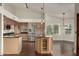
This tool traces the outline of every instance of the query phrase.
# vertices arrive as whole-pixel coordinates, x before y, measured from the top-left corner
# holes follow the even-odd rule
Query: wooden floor
[[[73,43],[64,42],[64,46],[62,46],[62,42],[54,42],[53,48],[52,52],[53,50],[53,55],[56,56],[73,56],[74,55],[73,52]],[[3,55],[6,56],[41,56],[37,54],[35,52],[35,47],[34,42],[31,42],[23,41],[22,46],[22,50],[20,54],[15,54]],[[42,55],[45,56],[51,56],[49,55]],[[61,52],[64,51],[64,53]]]
[[[36,55],[35,52],[34,42],[31,42],[23,41],[22,46],[22,50],[20,54],[13,54],[3,55],[6,56],[35,56]]]
[[[36,55],[35,52],[35,47],[34,42],[31,42],[23,41],[23,43],[22,47],[23,45],[22,50],[20,54],[22,56],[35,56]]]
[[[22,46],[22,50],[20,54],[8,54],[3,56],[52,56],[50,54],[46,54],[40,55],[42,54],[37,54],[35,51],[35,47],[34,42],[23,41]]]

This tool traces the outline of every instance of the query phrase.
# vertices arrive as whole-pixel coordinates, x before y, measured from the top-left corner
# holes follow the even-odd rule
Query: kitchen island
[[[21,52],[22,48],[22,37],[21,37],[17,35],[15,36],[16,35],[12,36],[4,36],[3,39],[3,46],[4,50],[3,48],[3,54],[19,54]]]
[[[53,53],[52,48],[53,50],[52,44],[53,40],[52,37],[37,37],[35,41],[35,50],[37,55],[53,55]]]

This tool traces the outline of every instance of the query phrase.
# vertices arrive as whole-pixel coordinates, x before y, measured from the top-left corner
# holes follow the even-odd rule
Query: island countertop
[[[19,38],[21,36],[2,36],[5,38]]]

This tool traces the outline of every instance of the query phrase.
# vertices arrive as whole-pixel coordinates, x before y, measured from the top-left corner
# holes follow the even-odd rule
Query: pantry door
[[[79,57],[79,12],[77,15],[77,54]]]

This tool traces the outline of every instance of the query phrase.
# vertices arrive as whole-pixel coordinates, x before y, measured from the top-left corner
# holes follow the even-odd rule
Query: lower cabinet
[[[51,37],[37,37],[35,41],[35,49],[37,54],[39,54],[44,55],[42,54],[46,55],[44,54],[48,55],[52,55],[53,54],[52,51],[53,51],[52,42],[53,42]]]
[[[4,56],[6,54],[19,54],[21,52],[22,48],[22,37],[4,37],[3,40],[3,44],[4,42],[3,46],[4,50],[3,48],[3,52]]]
[[[28,39],[28,33],[27,32],[23,32],[20,34],[23,40],[23,41],[27,41]]]

